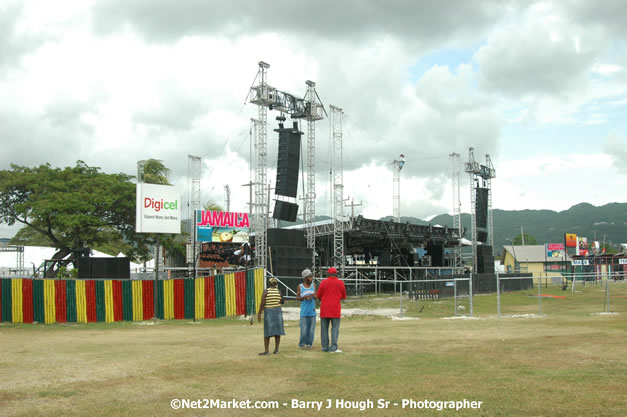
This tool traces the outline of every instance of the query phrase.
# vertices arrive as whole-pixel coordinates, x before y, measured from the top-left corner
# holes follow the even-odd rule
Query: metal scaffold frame
[[[188,240],[189,246],[187,247],[193,249],[188,251],[188,267],[191,268],[195,267],[196,260],[196,256],[199,252],[196,240],[195,227],[196,221],[195,216],[196,210],[201,209],[201,183],[202,159],[201,157],[188,154],[188,177],[190,181],[189,212],[190,224],[190,239]]]
[[[305,199],[304,221],[307,229],[307,246],[312,249],[312,268],[315,267],[315,227],[314,229],[316,195],[315,190],[315,122],[324,118],[324,108],[315,89],[316,84],[312,81],[306,81],[307,91],[303,99],[269,86],[267,82],[267,69],[271,66],[260,60],[258,76],[259,84],[250,88],[250,102],[257,105],[259,109],[258,119],[255,123],[255,177],[253,186],[255,190],[255,202],[253,206],[253,221],[254,227],[257,264],[265,268],[267,264],[267,228],[269,188],[267,181],[267,109],[276,110],[290,115],[292,119],[304,119],[308,122],[307,133],[307,179]]]
[[[188,155],[188,175],[190,179],[190,185],[191,183],[190,192],[189,215],[191,220],[190,229],[190,236],[193,236],[193,229],[195,221],[194,217],[195,211],[201,207],[201,188],[200,183],[201,179],[202,161],[201,157],[192,155]]]
[[[454,267],[463,267],[462,250],[462,245],[461,204],[460,182],[461,166],[460,155],[456,153],[450,154],[452,174],[453,210],[453,227],[458,233],[459,239],[459,243],[454,249]]]
[[[343,228],[344,222],[343,208],[344,204],[343,195],[343,187],[342,142],[342,131],[343,113],[342,109],[330,104],[331,115],[332,137],[332,160],[334,200],[333,210],[334,218],[334,265],[340,268],[341,276],[344,276],[344,241],[343,236],[344,232]]]
[[[481,185],[480,181],[483,181],[484,188],[487,188],[487,197],[488,201],[487,214],[487,230],[488,236],[487,240],[494,249],[493,242],[494,242],[493,233],[492,208],[492,202],[491,179],[496,177],[495,170],[490,159],[489,155],[486,154],[486,165],[480,165],[474,158],[474,148],[470,147],[468,161],[465,165],[465,172],[469,174],[471,211],[472,248],[473,264],[473,272],[477,273],[477,236],[478,234],[476,221],[477,217],[476,208],[476,190]]]
[[[315,161],[315,139],[316,129],[315,122],[323,118],[322,113],[324,109],[315,88],[315,81],[306,80],[307,90],[304,100],[308,103],[308,111],[304,117],[307,121],[307,179],[305,199],[305,205],[304,220],[307,232],[307,247],[312,249],[312,268],[315,268],[315,259],[316,255],[315,240],[315,213],[316,191],[315,178],[316,174]]]
[[[488,241],[490,245],[494,251],[494,238],[492,202],[492,190],[491,179],[495,177],[495,170],[490,158],[489,154],[486,154],[486,165],[484,165],[488,168],[490,175],[486,179],[486,186],[488,189],[488,215],[487,219],[488,233]]]
[[[254,201],[252,213],[253,213],[253,231],[255,235],[255,253],[257,265],[262,268],[266,269],[267,261],[267,229],[266,225],[267,215],[267,144],[267,108],[272,102],[269,94],[271,89],[268,85],[267,80],[267,69],[271,66],[260,60],[258,73],[259,83],[255,89],[256,95],[251,102],[258,105],[258,118],[254,122],[255,138],[254,149],[255,153],[254,172]]]

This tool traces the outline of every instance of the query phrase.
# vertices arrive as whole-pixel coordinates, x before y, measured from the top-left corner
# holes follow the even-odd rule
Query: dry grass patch
[[[624,337],[627,327],[623,316],[593,316],[586,314],[555,314],[536,319],[495,318],[487,314],[482,321],[442,320],[422,315],[419,321],[395,321],[383,317],[361,316],[342,319],[339,345],[345,354],[326,354],[319,351],[319,324],[313,351],[297,350],[299,328],[297,321],[288,321],[280,355],[256,356],[262,349],[262,326],[237,319],[207,320],[195,325],[185,321],[164,322],[158,325],[142,326],[130,323],[65,325],[0,325],[0,414],[32,416],[82,416],[105,415],[138,416],[180,415],[244,416],[271,415],[473,415],[496,416],[541,415],[562,416],[578,415],[623,416],[627,405],[622,392],[627,382],[627,358],[624,352]],[[294,410],[282,406],[277,410],[172,410],[169,403],[174,398],[201,399],[275,400],[281,402],[334,399],[399,401],[403,399],[460,400],[465,399],[484,401],[481,411],[466,410],[462,412],[390,409],[361,412],[354,410]],[[371,300],[355,299],[350,305],[366,309]],[[390,299],[379,296],[376,305],[390,309]],[[482,300],[478,307],[489,309],[490,297],[476,297]]]

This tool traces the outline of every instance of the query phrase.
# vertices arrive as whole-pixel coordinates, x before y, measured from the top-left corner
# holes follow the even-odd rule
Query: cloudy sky
[[[401,214],[425,218],[453,210],[449,154],[456,152],[466,161],[469,147],[474,147],[476,161],[483,162],[489,153],[498,174],[493,183],[493,208],[563,210],[584,201],[597,205],[627,201],[627,24],[627,2],[621,0],[552,2],[510,1],[321,0],[307,3],[281,0],[130,0],[24,1],[0,0],[0,169],[8,169],[11,163],[32,166],[48,162],[59,167],[73,165],[78,158],[107,172],[135,173],[138,159],[163,159],[185,199],[188,195],[188,154],[203,157],[202,199],[224,204],[224,185],[231,186],[231,211],[247,211],[249,171],[250,119],[257,116],[257,107],[245,101],[261,60],[270,63],[268,82],[278,89],[303,97],[307,80],[315,80],[322,103],[344,109],[343,139],[345,196],[363,204],[355,209],[371,219],[392,214],[392,162],[402,152],[407,158],[401,177]],[[329,124],[327,119],[317,122],[317,214],[331,215],[329,168]],[[276,112],[269,112],[269,178],[274,182],[276,162]],[[462,211],[469,211],[469,183],[464,175],[462,182]]]

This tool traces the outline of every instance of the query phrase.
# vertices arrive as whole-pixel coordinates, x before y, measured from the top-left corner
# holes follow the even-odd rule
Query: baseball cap
[[[304,269],[301,274],[302,276],[302,278],[307,278],[305,277],[311,276],[313,275],[311,271],[308,269]]]
[[[335,276],[337,273],[337,269],[334,267],[330,267],[327,272],[329,274],[327,275],[331,275]]]

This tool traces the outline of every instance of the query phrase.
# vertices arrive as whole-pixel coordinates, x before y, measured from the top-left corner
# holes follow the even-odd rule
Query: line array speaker
[[[476,188],[476,226],[480,228],[486,228],[487,226],[488,198],[488,188]]]
[[[296,221],[297,216],[298,212],[298,206],[297,204],[284,201],[280,200],[276,200],[273,213],[273,218],[287,221],[292,222]]]
[[[292,197],[296,198],[298,186],[298,179],[300,155],[301,137],[303,133],[294,128],[287,129],[282,128],[274,130],[279,133],[277,167],[277,173],[275,191],[277,195]]]

